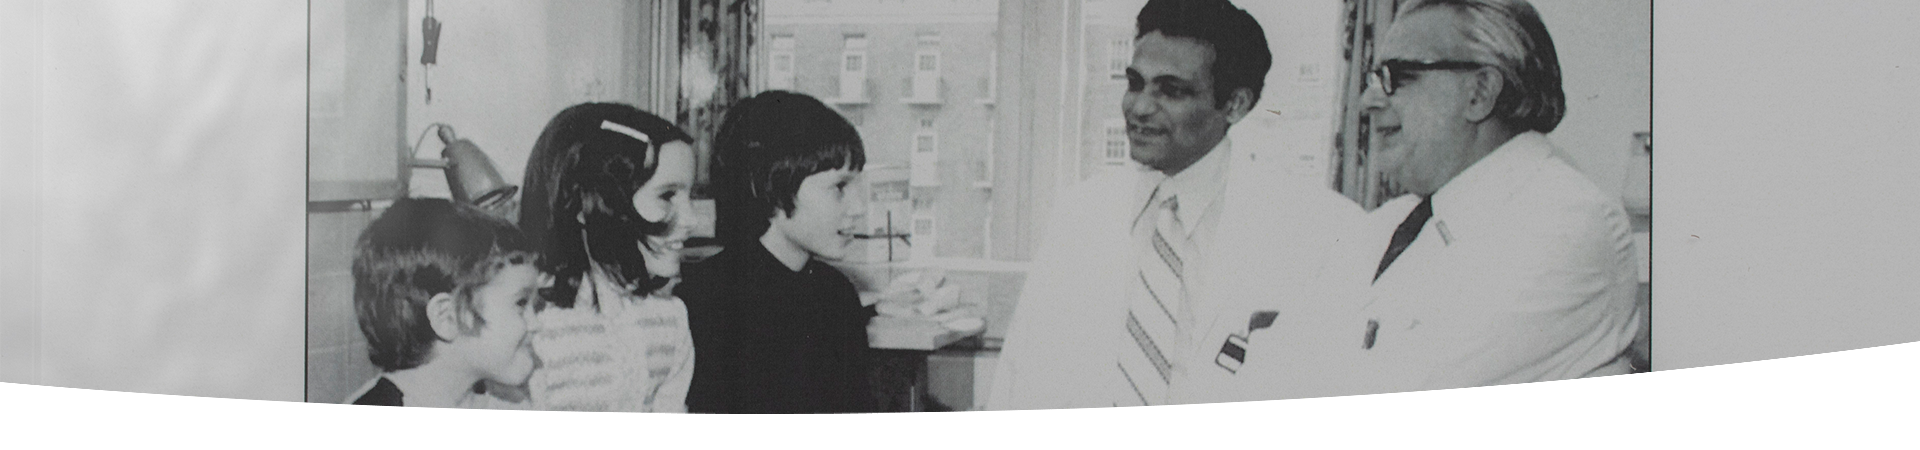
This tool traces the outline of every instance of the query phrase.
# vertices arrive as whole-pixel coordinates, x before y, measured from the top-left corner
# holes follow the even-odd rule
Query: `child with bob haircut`
[[[471,207],[440,199],[399,199],[359,235],[351,270],[355,285],[353,299],[359,327],[367,341],[370,361],[384,372],[348,398],[352,404],[369,405],[520,409],[521,405],[485,394],[482,381],[511,386],[525,383],[535,365],[528,338],[536,292],[548,279],[535,268],[529,245],[513,224]]]
[[[724,413],[796,413],[871,412],[877,405],[867,381],[867,324],[874,311],[861,305],[855,286],[841,273],[821,260],[843,259],[859,226],[854,222],[865,206],[853,187],[866,162],[860,135],[845,119],[813,97],[785,91],[768,91],[738,102],[729,109],[713,142],[712,190],[716,205],[716,233],[725,250],[690,270],[676,293],[689,304],[695,343],[700,352],[688,404],[691,412]]]

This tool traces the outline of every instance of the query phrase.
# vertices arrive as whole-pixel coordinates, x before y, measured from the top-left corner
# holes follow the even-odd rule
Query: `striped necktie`
[[[1177,199],[1170,195],[1161,200],[1156,189],[1155,204],[1135,226],[1137,285],[1130,290],[1126,328],[1131,341],[1119,351],[1118,366],[1134,396],[1144,405],[1166,404],[1169,389],[1184,341],[1181,325],[1186,316],[1185,261],[1182,255],[1191,255],[1191,245],[1176,213],[1179,207]]]

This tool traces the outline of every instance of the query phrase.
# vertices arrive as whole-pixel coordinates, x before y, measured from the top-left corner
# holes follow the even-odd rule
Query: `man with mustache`
[[[1253,160],[1250,151],[1235,152],[1227,130],[1246,116],[1258,102],[1272,58],[1263,29],[1252,16],[1225,0],[1186,1],[1153,0],[1140,10],[1123,109],[1136,170],[1091,178],[1059,198],[1011,323],[986,406],[993,410],[1168,404],[1207,400],[1231,383],[1246,355],[1251,331],[1273,323],[1274,312],[1301,300],[1339,223],[1359,214],[1358,206],[1328,189],[1286,177],[1284,170]],[[1228,280],[1251,277],[1267,280],[1271,290],[1225,289]]]

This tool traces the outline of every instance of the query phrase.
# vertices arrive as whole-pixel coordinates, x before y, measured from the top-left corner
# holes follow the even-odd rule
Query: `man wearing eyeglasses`
[[[1465,387],[1628,373],[1631,369],[1624,353],[1641,326],[1634,296],[1637,278],[1627,217],[1621,205],[1573,168],[1547,137],[1566,112],[1559,66],[1551,38],[1534,8],[1523,0],[1414,0],[1403,5],[1379,44],[1361,103],[1370,119],[1374,157],[1386,177],[1411,193],[1373,211],[1347,256],[1348,298],[1356,301],[1353,317],[1334,319],[1332,348],[1350,350],[1351,359],[1321,368],[1321,386],[1295,386],[1307,396]]]

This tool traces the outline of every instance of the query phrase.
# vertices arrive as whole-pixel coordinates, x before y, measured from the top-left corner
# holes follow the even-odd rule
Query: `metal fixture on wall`
[[[429,125],[428,130],[437,129],[437,134],[445,146],[439,159],[412,158],[411,168],[435,168],[444,170],[449,190],[454,201],[473,205],[486,210],[493,210],[512,199],[520,187],[506,182],[488,157],[470,140],[459,138],[450,126],[440,123]],[[421,138],[417,139],[413,152],[417,153],[420,140],[425,139],[424,129]]]
[[[425,90],[425,103],[431,104],[432,92],[430,81],[430,68],[437,63],[437,52],[442,24],[434,15],[434,0],[427,0],[425,5],[426,11],[425,16],[422,20],[422,49],[420,61],[422,65],[423,83]]]

